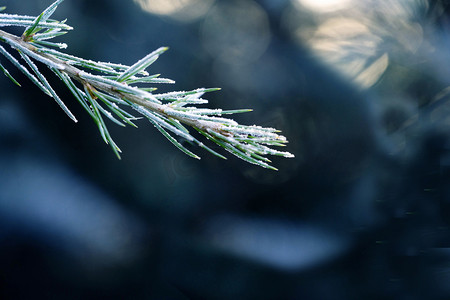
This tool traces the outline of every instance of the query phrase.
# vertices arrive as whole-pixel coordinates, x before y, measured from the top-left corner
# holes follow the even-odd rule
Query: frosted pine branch
[[[267,168],[276,170],[266,156],[271,155],[286,157],[294,157],[291,153],[272,149],[273,146],[285,146],[288,140],[275,129],[256,126],[241,125],[231,119],[222,116],[226,115],[252,111],[248,109],[230,110],[200,108],[196,107],[209,102],[201,97],[207,92],[218,90],[202,88],[190,91],[180,91],[165,93],[153,93],[156,89],[148,85],[174,82],[170,79],[160,78],[159,74],[151,75],[145,70],[168,48],[162,47],[152,52],[131,66],[88,60],[64,53],[55,49],[65,49],[68,45],[61,43],[55,43],[48,41],[62,35],[73,28],[63,22],[50,19],[57,7],[63,0],[57,0],[37,17],[0,13],[0,27],[13,26],[25,27],[24,33],[19,37],[0,29],[0,41],[17,51],[21,59],[20,61],[0,44],[0,54],[16,67],[44,92],[55,100],[69,117],[77,123],[77,120],[51,86],[49,82],[39,70],[35,62],[47,67],[60,78],[77,100],[92,118],[97,125],[103,140],[109,145],[120,159],[120,150],[111,137],[105,123],[105,118],[121,126],[129,125],[137,127],[134,122],[139,119],[126,109],[130,109],[149,120],[166,138],[187,155],[199,159],[199,157],[184,146],[175,136],[193,143],[219,157],[225,158],[192,135],[186,127],[190,127],[211,141],[245,161]],[[0,68],[15,84],[20,85],[0,62]]]

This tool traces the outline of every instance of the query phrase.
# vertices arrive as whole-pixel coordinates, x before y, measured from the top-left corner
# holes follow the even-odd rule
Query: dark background
[[[159,86],[159,91],[186,90],[202,87],[222,87],[221,91],[208,94],[210,108],[254,108],[253,112],[234,117],[241,123],[277,127],[290,140],[287,150],[295,154],[295,159],[273,159],[278,172],[266,170],[231,157],[225,162],[197,148],[191,149],[203,158],[197,162],[177,150],[145,120],[138,121],[138,129],[108,124],[111,134],[124,152],[120,161],[102,140],[94,123],[56,78],[48,74],[56,90],[80,122],[72,123],[53,100],[42,93],[1,57],[1,61],[22,84],[22,89],[0,76],[0,297],[10,299],[50,298],[63,299],[115,298],[148,299],[450,299],[450,55],[449,6],[447,1],[418,0],[406,1],[331,1],[325,6],[318,6],[319,1],[295,0],[191,0],[179,1],[65,0],[53,18],[64,19],[75,29],[60,40],[69,44],[67,52],[85,58],[131,64],[160,46],[171,47],[148,71],[176,80],[176,85]],[[46,0],[3,0],[9,13],[37,15],[51,3]]]

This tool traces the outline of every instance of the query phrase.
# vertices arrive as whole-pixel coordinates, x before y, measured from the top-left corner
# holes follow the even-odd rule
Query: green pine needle
[[[20,87],[21,87],[20,83],[17,82],[16,79],[14,79],[7,69],[3,67],[4,66],[0,64],[0,70],[2,70],[7,77],[17,85]]]

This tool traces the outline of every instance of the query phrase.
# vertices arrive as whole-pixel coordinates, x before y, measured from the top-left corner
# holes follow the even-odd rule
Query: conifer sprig
[[[271,155],[286,157],[294,157],[291,153],[272,149],[273,146],[285,146],[288,140],[275,129],[256,126],[241,125],[231,119],[222,116],[251,111],[250,109],[227,110],[203,108],[197,106],[208,103],[203,97],[204,93],[219,90],[215,88],[207,89],[203,88],[187,91],[178,91],[166,93],[156,93],[153,84],[174,83],[172,80],[149,74],[146,70],[168,48],[162,47],[152,52],[131,66],[88,60],[64,53],[56,49],[64,49],[68,46],[63,43],[55,43],[48,40],[62,35],[73,29],[63,21],[49,19],[63,0],[57,0],[37,17],[0,13],[0,27],[13,26],[25,27],[23,34],[19,37],[0,29],[0,41],[17,51],[21,61],[0,45],[0,54],[16,67],[45,93],[54,99],[71,119],[78,121],[54,90],[47,79],[40,71],[36,62],[49,68],[64,83],[75,98],[93,119],[97,126],[104,141],[109,144],[119,159],[121,150],[113,140],[104,121],[107,119],[121,126],[130,125],[136,127],[135,121],[143,117],[147,119],[171,142],[182,151],[191,157],[200,158],[177,139],[183,139],[204,149],[220,158],[227,159],[209,147],[192,135],[186,127],[190,127],[214,143],[247,162],[271,169],[276,170],[266,156]],[[0,70],[16,84],[20,86],[18,82],[0,62]],[[130,109],[138,113],[140,117],[133,115]],[[1,6],[0,11],[5,9]]]

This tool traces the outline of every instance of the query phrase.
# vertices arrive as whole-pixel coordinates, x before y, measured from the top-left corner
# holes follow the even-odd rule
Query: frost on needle
[[[0,44],[0,54],[20,71],[45,93],[54,99],[71,119],[77,122],[75,117],[57,94],[35,63],[48,67],[66,86],[80,104],[92,118],[96,124],[104,141],[111,146],[116,155],[120,158],[120,149],[113,140],[106,126],[106,118],[121,126],[129,125],[137,127],[134,122],[143,117],[149,120],[166,138],[187,155],[199,159],[199,157],[184,146],[178,139],[186,140],[225,160],[225,157],[209,147],[192,135],[188,128],[192,129],[229,152],[248,162],[266,168],[276,170],[266,156],[271,155],[280,156],[288,158],[293,157],[292,153],[275,150],[274,146],[285,146],[287,140],[277,129],[243,125],[223,116],[233,114],[252,111],[248,109],[227,110],[202,108],[198,105],[208,104],[207,100],[202,98],[205,93],[218,90],[214,88],[208,89],[202,88],[189,91],[179,91],[164,93],[156,93],[153,84],[174,83],[171,79],[162,78],[157,74],[149,74],[146,70],[168,48],[162,47],[152,52],[131,66],[112,63],[94,61],[74,56],[60,51],[67,48],[67,44],[51,42],[53,38],[63,35],[73,29],[63,21],[58,21],[50,18],[62,0],[57,0],[37,17],[0,13],[0,27],[17,26],[26,28],[20,37],[0,29],[0,41],[17,51],[20,60]],[[16,84],[20,86],[18,82],[0,62],[0,70]],[[0,11],[6,9],[0,6]]]

